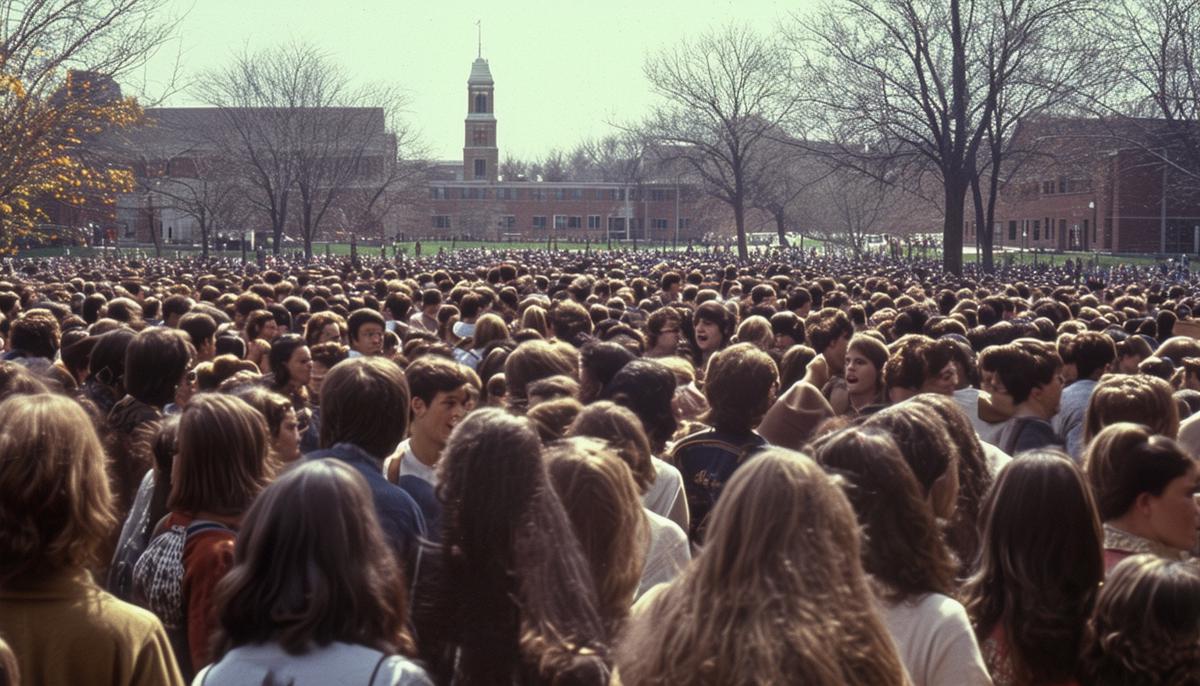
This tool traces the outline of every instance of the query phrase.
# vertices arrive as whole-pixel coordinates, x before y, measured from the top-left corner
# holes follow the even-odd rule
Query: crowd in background
[[[895,256],[846,257],[774,250],[740,263],[727,254],[461,250],[420,258],[233,261],[57,258],[0,263],[0,684],[666,684],[1200,685],[1200,408],[1200,280],[1181,269],[1040,265],[958,277]]]

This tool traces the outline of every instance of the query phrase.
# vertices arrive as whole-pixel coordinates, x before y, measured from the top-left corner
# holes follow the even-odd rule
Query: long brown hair
[[[220,624],[214,655],[242,645],[277,641],[289,654],[298,655],[334,642],[364,645],[389,654],[398,651],[412,655],[412,643],[406,631],[407,599],[402,574],[386,543],[366,481],[357,471],[340,461],[329,459],[303,463],[289,471],[264,490],[248,510],[236,544],[235,565],[216,587],[216,610]]]
[[[173,465],[172,487],[167,506],[174,511],[193,513],[204,512],[222,515],[237,516],[244,512],[273,475],[275,466],[269,459],[269,442],[266,423],[262,415],[243,400],[227,395],[207,393],[197,395],[189,402],[182,415],[178,432],[178,453]]]
[[[1104,573],[1101,526],[1091,492],[1079,468],[1059,451],[1045,450],[1028,452],[1002,468],[983,506],[983,535],[978,568],[964,588],[965,605],[979,640],[984,641],[1000,626],[1006,637],[1010,664],[1020,683],[1052,683],[1074,679],[1084,624],[1091,612]]]
[[[606,441],[628,465],[640,493],[646,493],[657,478],[650,446],[641,421],[631,410],[608,400],[600,400],[588,404],[577,416],[568,430],[569,436],[589,436]]]
[[[646,685],[801,683],[821,686],[906,684],[905,672],[873,599],[861,566],[858,526],[853,510],[836,482],[806,455],[774,447],[749,460],[732,477],[713,511],[706,546],[690,566],[631,620],[616,655],[623,683]]]

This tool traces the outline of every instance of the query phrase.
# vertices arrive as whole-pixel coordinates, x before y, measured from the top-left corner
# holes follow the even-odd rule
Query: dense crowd
[[[1200,500],[1200,281],[1183,268],[1042,264],[956,278],[920,261],[764,250],[743,263],[722,252],[584,252],[462,250],[411,259],[222,260],[86,259],[9,260],[0,269],[0,684],[394,684],[580,684],[1063,685],[1200,684]]]

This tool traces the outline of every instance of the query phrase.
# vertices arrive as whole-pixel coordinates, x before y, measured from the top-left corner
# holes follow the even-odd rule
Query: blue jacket
[[[681,472],[691,518],[689,536],[693,543],[702,544],[708,521],[708,516],[735,470],[751,455],[767,445],[767,441],[756,433],[736,435],[713,430],[708,430],[693,434],[679,441],[673,448],[670,460]]]

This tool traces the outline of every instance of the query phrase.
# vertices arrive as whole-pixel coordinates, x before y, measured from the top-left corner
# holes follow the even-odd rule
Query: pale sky
[[[388,0],[309,0],[173,0],[177,12],[185,12],[176,43],[163,48],[148,64],[144,76],[151,86],[170,75],[178,58],[183,79],[225,63],[245,45],[257,50],[296,39],[312,42],[364,82],[388,82],[402,87],[409,95],[408,120],[416,127],[434,159],[461,159],[468,73],[476,54],[476,19],[483,20],[483,57],[488,60],[496,85],[495,108],[501,157],[539,158],[554,147],[569,149],[578,141],[612,132],[609,123],[639,119],[653,101],[641,70],[646,54],[732,20],[766,32],[776,28],[794,11],[813,0],[608,0],[586,3],[575,0],[504,0],[491,2]],[[167,99],[167,106],[203,105],[184,91]]]

